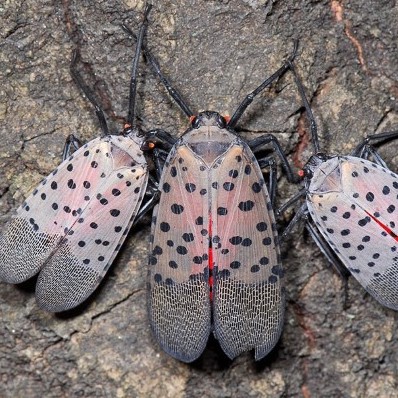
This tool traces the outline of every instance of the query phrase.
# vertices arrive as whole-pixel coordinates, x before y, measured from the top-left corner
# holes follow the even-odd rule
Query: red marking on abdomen
[[[369,217],[373,220],[383,229],[392,237],[398,242],[398,237],[389,227],[384,224],[371,214],[365,210],[365,213],[369,215]]]
[[[210,299],[212,302],[213,296],[213,258],[212,237],[212,219],[210,214],[209,219],[209,224],[208,228],[209,238],[208,262],[209,274],[209,291]]]

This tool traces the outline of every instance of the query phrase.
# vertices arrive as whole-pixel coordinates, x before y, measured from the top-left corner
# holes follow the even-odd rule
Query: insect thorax
[[[185,144],[194,154],[200,158],[210,167],[215,160],[227,152],[230,147],[235,143],[239,144],[237,137],[226,129],[222,129],[216,126],[201,126],[200,128],[189,130],[182,138],[181,145]]]
[[[310,181],[308,187],[309,194],[320,194],[330,192],[340,191],[342,186],[341,179],[341,161],[339,157],[324,157],[312,156],[306,166],[306,169],[310,171],[311,173]]]
[[[139,137],[132,133],[126,136],[120,135],[116,136],[116,135],[109,136],[109,142],[111,145],[111,149],[113,160],[118,162],[114,165],[116,169],[120,164],[120,167],[128,166],[141,165],[146,165],[146,161],[141,148],[143,138]]]

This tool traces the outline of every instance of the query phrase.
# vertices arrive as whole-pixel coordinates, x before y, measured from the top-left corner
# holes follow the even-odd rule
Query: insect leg
[[[132,226],[134,226],[141,220],[143,216],[149,212],[155,206],[159,199],[160,195],[160,191],[156,190],[153,194],[151,198],[143,205],[142,206],[138,212]]]
[[[288,208],[290,207],[299,200],[303,197],[305,196],[307,191],[305,187],[304,187],[292,197],[284,204],[278,209],[277,208],[276,214],[279,216]]]
[[[301,207],[298,210],[293,218],[280,236],[280,241],[281,241],[286,238],[287,235],[290,234],[294,227],[302,218],[306,218],[308,213],[307,204],[303,203]]]
[[[379,146],[384,144],[391,140],[398,139],[398,131],[394,131],[392,132],[385,132],[377,134],[370,135],[367,137],[353,150],[352,155],[362,158],[368,159],[371,154],[374,158],[376,163],[380,164],[384,167],[386,167],[385,163],[381,158],[377,151],[374,147],[375,145]]]
[[[151,196],[158,190],[158,186],[159,186],[158,182],[153,176],[149,174],[148,179],[148,183],[147,190],[145,193],[145,195],[151,195]]]
[[[145,195],[147,198],[149,195],[149,199],[141,206],[133,223],[132,226],[136,225],[143,217],[145,215],[155,206],[158,201],[160,196],[159,185],[157,180],[150,174],[148,178],[148,183]],[[156,169],[158,177],[159,180],[159,173]],[[155,166],[156,168],[156,163]]]
[[[149,131],[145,134],[146,138],[146,142],[152,142],[156,144],[160,143],[164,148],[167,151],[171,150],[171,149],[174,145],[176,143],[177,139],[175,138],[169,133],[161,129],[155,129]]]
[[[287,61],[289,64],[289,68],[293,74],[300,95],[307,113],[308,118],[310,123],[311,137],[314,148],[314,152],[317,153],[320,151],[319,143],[319,139],[317,131],[317,126],[308,100],[306,96],[304,87],[302,82],[300,78],[297,73],[293,63],[293,59]]]
[[[258,163],[261,169],[268,167],[269,167],[269,177],[268,190],[270,197],[271,204],[274,205],[275,201],[276,192],[277,180],[277,171],[276,162],[273,156],[269,156],[264,158],[258,159]]]
[[[308,219],[305,226],[307,230],[318,247],[338,274],[341,279],[343,286],[343,293],[344,291],[343,300],[343,308],[346,309],[347,308],[348,294],[348,279],[351,274],[342,264],[328,244],[320,233],[318,229],[314,224],[313,219]]]
[[[158,180],[160,181],[160,178],[163,170],[164,164],[168,155],[168,152],[158,148],[153,149],[153,159]]]
[[[131,77],[130,81],[129,104],[129,110],[127,120],[128,125],[134,130],[136,129],[135,107],[136,103],[136,94],[137,80],[138,64],[143,42],[145,36],[148,23],[147,17],[152,7],[151,3],[145,6],[144,16],[144,20],[138,36],[137,43],[137,47],[133,61],[132,66]]]
[[[149,64],[152,71],[154,75],[158,77],[170,95],[174,100],[183,112],[189,117],[194,115],[187,104],[184,100],[181,95],[171,84],[166,76],[161,72],[159,64],[157,60],[146,46],[146,43],[142,43],[142,48],[144,56]],[[137,41],[137,35],[128,27],[124,24],[122,24],[123,30],[132,38]]]
[[[72,134],[71,134],[66,138],[65,142],[62,156],[62,160],[65,161],[71,154],[71,149],[73,146],[74,150],[75,150],[79,149],[82,144],[82,142],[76,137]]]
[[[81,75],[77,69],[77,64],[80,60],[80,53],[78,49],[73,50],[71,62],[70,67],[70,72],[72,77],[76,84],[80,89],[93,106],[99,121],[101,129],[104,135],[110,135],[109,130],[104,113],[104,112],[98,103],[92,91],[84,81]]]
[[[78,49],[73,50],[70,68],[70,72],[72,77],[77,85],[94,107],[96,113],[99,120],[101,129],[104,135],[109,135],[110,133],[103,110],[97,101],[92,91],[84,81],[82,76],[77,69],[77,64],[80,60],[80,53]],[[135,118],[135,102],[136,94],[137,76],[138,64],[141,46],[144,39],[148,22],[147,17],[152,7],[150,4],[145,7],[143,26],[142,24],[138,38],[139,47],[136,52],[133,60],[131,77],[130,81],[129,110],[127,120],[128,125],[134,128],[136,123]]]
[[[281,77],[289,68],[296,55],[298,47],[298,41],[294,41],[294,48],[292,53],[288,59],[279,69],[262,83],[254,90],[245,97],[236,110],[228,123],[228,128],[234,128],[238,121],[245,111],[247,107],[251,104],[255,97],[267,87],[274,81]]]
[[[157,176],[157,181],[153,176],[149,175],[149,181],[145,195],[146,196],[150,196],[150,199],[142,206],[137,215],[137,219],[133,225],[147,213],[148,211],[152,209],[157,202],[160,194],[158,181],[160,180],[161,172],[162,174],[163,165],[168,155],[168,153],[156,147],[153,152],[153,159]]]
[[[308,219],[305,226],[314,241],[321,251],[325,256],[329,262],[335,269],[336,271],[343,280],[348,278],[351,275],[347,268],[343,266],[340,261],[334,253],[333,251],[320,233],[318,229],[314,224],[313,219]]]
[[[271,134],[265,134],[248,142],[248,144],[253,152],[258,152],[259,149],[265,145],[271,144],[275,152],[280,159],[287,175],[289,182],[298,182],[296,177],[295,177],[288,161],[281,147],[279,142],[276,137]]]
[[[388,168],[388,167],[376,149],[372,145],[369,145],[365,146],[362,152],[360,157],[366,159],[370,159],[368,158],[373,157],[373,162],[383,167]]]

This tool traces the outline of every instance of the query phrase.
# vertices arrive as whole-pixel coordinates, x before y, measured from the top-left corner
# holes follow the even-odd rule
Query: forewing
[[[284,311],[284,293],[281,279],[283,275],[279,252],[275,222],[269,196],[265,186],[261,171],[253,154],[245,143],[231,147],[223,158],[212,169],[213,188],[211,194],[213,229],[214,275],[214,329],[221,346],[231,359],[243,352],[255,348],[255,356],[257,360],[263,358],[274,346],[278,340],[282,330]]]
[[[207,182],[208,178],[207,169],[197,157],[185,146],[178,146],[170,154],[164,168],[160,184],[161,196],[160,201],[154,213],[149,264],[149,293],[148,302],[150,322],[155,335],[161,346],[166,352],[180,360],[190,362],[199,357],[206,345],[211,323],[208,275],[208,237],[209,211]]]
[[[59,246],[54,254],[45,265],[39,275],[36,290],[36,296],[39,306],[47,311],[58,312],[72,308],[84,301],[95,289],[107,271],[127,234],[140,206],[147,182],[147,176],[146,167],[136,166],[132,168],[120,168],[109,173],[98,189],[96,195],[92,198]]]
[[[109,147],[107,142],[102,139],[95,139],[81,148],[65,161],[46,178],[39,185],[27,199],[22,206],[18,208],[15,215],[6,226],[0,238],[0,280],[11,283],[19,283],[28,279],[37,273],[68,231],[88,205],[96,189],[95,183],[100,182],[102,173],[108,174],[111,160],[104,157],[104,153]]]
[[[398,283],[397,279],[398,271],[398,203],[397,199],[398,189],[398,176],[391,171],[366,160],[354,157],[342,157],[340,163],[341,185],[341,191],[318,195],[308,196],[309,209],[321,232],[341,260],[366,290],[385,306],[398,310]]]

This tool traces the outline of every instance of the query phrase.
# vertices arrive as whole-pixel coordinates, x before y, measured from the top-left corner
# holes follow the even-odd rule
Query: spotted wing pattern
[[[151,241],[148,282],[149,286],[148,300],[149,316],[153,331],[162,348],[172,356],[189,363],[198,358],[205,348],[210,331],[211,321],[210,296],[208,280],[209,276],[208,260],[209,234],[209,207],[208,178],[207,169],[188,147],[177,145],[167,159],[160,182],[161,197],[158,205],[154,212]]]
[[[398,178],[396,174],[372,162],[354,157],[338,157],[338,167],[334,169],[327,181],[315,191],[310,192],[307,197],[307,202],[310,213],[323,235],[340,259],[365,289],[381,303],[386,306],[398,310],[398,199]]]
[[[212,187],[211,194],[213,229],[212,245],[214,254],[214,325],[215,333],[225,353],[232,359],[242,352],[255,348],[255,360],[263,358],[274,346],[278,340],[282,331],[284,314],[284,291],[282,287],[283,270],[281,265],[275,221],[270,200],[261,171],[255,158],[248,146],[241,142],[230,147],[223,158],[213,166],[211,171]]]
[[[124,150],[132,151],[131,138],[110,136],[105,138],[98,138],[83,146],[57,168],[36,188],[9,223],[0,238],[0,279],[10,283],[20,283],[40,271],[36,292],[38,303],[43,309],[56,312],[72,308],[85,300],[96,287],[104,275],[126,235],[133,219],[141,203],[147,181],[146,164],[136,164],[133,156]]]

